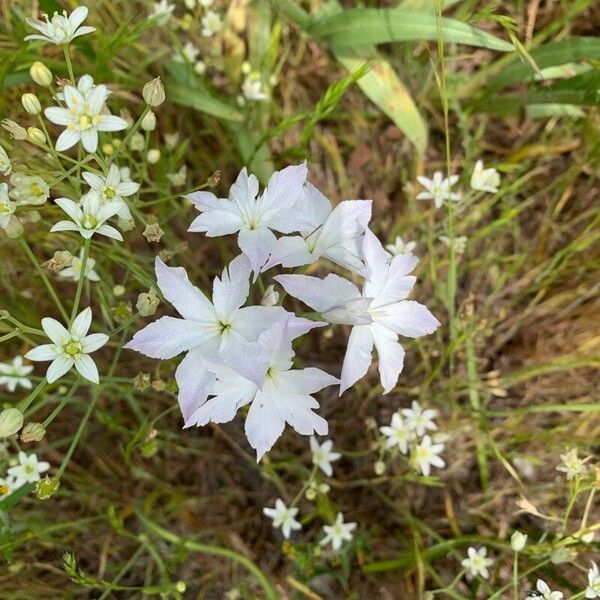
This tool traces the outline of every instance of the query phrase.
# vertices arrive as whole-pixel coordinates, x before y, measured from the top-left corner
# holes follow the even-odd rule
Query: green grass
[[[143,151],[132,150],[125,132],[103,135],[98,159],[85,159],[72,149],[57,159],[47,149],[0,134],[15,171],[41,175],[52,187],[51,199],[81,193],[81,168],[101,169],[113,159],[143,185],[131,206],[137,223],[121,243],[94,236],[88,249],[101,280],[76,286],[43,265],[58,249],[77,254],[81,242],[73,234],[48,232],[65,215],[52,201],[28,211],[21,240],[0,236],[0,310],[0,362],[40,344],[40,318],[66,319],[87,305],[94,309],[94,330],[111,334],[109,344],[95,354],[102,384],[93,387],[72,372],[48,385],[40,362],[31,376],[34,394],[0,392],[1,407],[20,406],[28,422],[42,422],[47,430],[42,441],[26,443],[14,435],[0,461],[0,476],[18,449],[38,453],[60,485],[43,501],[32,487],[0,501],[0,598],[8,600],[71,598],[431,598],[525,598],[539,577],[568,598],[583,598],[590,561],[599,554],[598,457],[589,460],[587,476],[568,481],[556,468],[567,449],[578,448],[580,457],[597,454],[600,423],[598,403],[599,215],[598,16],[591,1],[555,3],[447,1],[440,16],[430,2],[331,2],[311,14],[308,2],[259,0],[229,7],[226,30],[214,39],[201,36],[200,8],[185,22],[183,2],[167,26],[148,19],[150,2],[90,0],[88,20],[97,33],[76,39],[69,53],[75,77],[88,73],[110,87],[113,113],[125,107],[137,122],[147,109],[141,94],[144,83],[160,75],[168,100],[156,110],[158,129],[143,133]],[[320,393],[319,402],[341,460],[335,464],[329,492],[309,502],[304,493],[312,468],[307,439],[289,428],[259,465],[247,443],[239,415],[232,423],[182,430],[174,374],[178,359],[156,362],[121,346],[154,317],[142,317],[136,307],[138,295],[156,286],[152,263],[156,254],[186,268],[192,280],[205,291],[238,250],[232,237],[212,239],[185,231],[197,213],[181,194],[206,187],[223,197],[244,164],[264,183],[275,169],[307,159],[311,179],[334,203],[350,198],[374,199],[373,231],[387,244],[398,235],[419,242],[416,295],[443,323],[434,335],[406,342],[405,368],[393,392],[383,395],[375,367],[340,399],[331,388]],[[23,41],[34,3],[7,0],[0,15],[0,115],[28,127],[40,123],[21,108],[20,95],[33,91],[45,106],[53,104],[49,92],[31,81],[27,69],[40,59],[61,79],[69,76],[62,49]],[[377,429],[413,400],[439,411],[438,429],[446,435],[445,468],[420,476],[397,455],[382,453]],[[338,375],[348,334],[339,327],[332,336],[311,333],[297,348],[299,360]],[[416,200],[419,176],[437,171],[460,173],[464,198],[449,210]],[[285,542],[261,511],[278,497],[297,501],[304,530]],[[340,512],[359,525],[354,540],[337,555],[318,547],[321,528]],[[238,104],[244,59],[267,81],[277,76],[270,102]],[[469,547],[484,545],[494,560],[489,579],[466,580],[459,566]],[[468,191],[470,174],[479,157],[502,174],[500,190],[492,194]],[[190,39],[200,48],[208,75],[198,75],[191,62],[171,59]],[[528,544],[518,557],[518,584],[515,589],[510,535],[517,529],[528,534]],[[573,63],[579,67],[563,77],[537,81],[536,72]],[[468,237],[464,255],[448,248],[439,237]],[[158,243],[146,241],[144,227],[156,222],[165,233]],[[167,177],[186,164],[186,185],[174,188]],[[402,11],[427,28],[406,30]],[[160,162],[148,165],[146,149],[160,148]],[[457,44],[459,33],[490,43]],[[332,270],[323,261],[309,270],[322,275]],[[169,148],[164,135],[178,132],[179,141]],[[52,13],[58,3],[48,0],[39,7]],[[139,385],[138,373],[147,373],[150,385]],[[385,471],[375,473],[375,462],[384,459]],[[225,15],[226,3],[215,0],[216,10]],[[163,301],[157,314],[173,314]],[[306,310],[287,297],[286,307]],[[53,141],[60,129],[47,123]]]

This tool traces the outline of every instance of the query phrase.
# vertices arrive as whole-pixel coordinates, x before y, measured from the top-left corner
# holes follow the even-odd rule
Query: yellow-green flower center
[[[115,190],[111,187],[107,187],[104,192],[105,195],[107,199],[111,200],[117,195]]]
[[[77,355],[81,353],[81,344],[73,339],[64,346],[64,349],[65,353],[72,357]]]
[[[83,228],[90,230],[95,228],[97,226],[98,222],[97,218],[92,214],[88,213],[86,214],[85,214],[82,220],[82,224]]]

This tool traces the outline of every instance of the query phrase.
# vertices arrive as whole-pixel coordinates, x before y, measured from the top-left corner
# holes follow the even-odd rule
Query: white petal
[[[385,251],[377,237],[368,228],[365,233],[363,244],[363,252],[366,269],[366,279],[363,291],[363,295],[377,298],[388,279],[390,255]]]
[[[84,6],[79,6],[70,14],[68,20],[70,25],[74,30],[78,28],[83,22],[86,18],[88,14],[88,8]]]
[[[79,223],[83,217],[83,213],[77,203],[67,198],[57,198],[55,201],[57,205],[61,207],[61,208],[74,222]]]
[[[49,107],[45,109],[44,113],[47,119],[51,122],[58,125],[66,126],[73,122],[74,120],[72,113],[68,110],[64,108],[60,107]]]
[[[201,349],[191,349],[177,367],[175,377],[179,388],[178,399],[181,412],[184,419],[185,426],[194,425],[194,422],[190,422],[190,418],[205,402],[215,382],[215,374],[207,370],[205,366],[206,362]]]
[[[101,119],[97,126],[97,131],[119,131],[127,128],[128,124],[125,120],[119,117],[112,115],[100,115]]]
[[[57,349],[55,344],[45,344],[36,347],[32,349],[25,354],[25,358],[34,361],[47,361],[54,360],[58,355]]]
[[[243,253],[247,256],[249,260],[256,278],[262,267],[266,262],[276,243],[276,236],[268,229],[262,226],[252,230],[245,228],[241,229],[238,238],[238,244]]]
[[[343,361],[339,395],[340,395],[366,374],[372,361],[373,338],[370,329],[369,325],[353,327],[348,342],[346,353]]]
[[[117,189],[118,194],[123,197],[127,197],[132,195],[136,193],[140,188],[140,184],[135,182],[122,182],[118,184]]]
[[[123,241],[123,238],[120,232],[113,227],[106,224],[102,224],[96,231],[97,233],[116,240],[119,241]]]
[[[77,357],[76,357],[74,362],[76,370],[80,373],[81,376],[90,381],[94,383],[99,383],[99,376],[97,368],[95,363],[91,357],[86,354],[83,354]]]
[[[282,417],[277,408],[276,400],[270,396],[259,391],[251,404],[245,423],[245,432],[251,447],[255,449],[257,453],[257,463],[267,451],[271,449],[275,442],[282,435],[285,425],[285,419]]]
[[[80,231],[80,227],[72,221],[60,221],[51,228],[50,232],[73,231]]]
[[[183,267],[169,267],[157,256],[155,260],[155,271],[158,285],[166,300],[172,304],[182,317],[192,320],[216,322],[215,312],[211,303],[201,291],[190,282],[187,273]]]
[[[267,262],[262,269],[263,272],[276,265],[280,264],[286,268],[291,268],[311,264],[319,258],[318,254],[309,252],[306,240],[300,236],[285,236],[278,239]]]
[[[375,320],[391,330],[404,336],[416,338],[433,333],[441,324],[424,305],[414,301],[401,301],[381,308],[378,312],[382,313],[384,316],[377,316]]]
[[[100,190],[104,188],[105,182],[103,178],[97,175],[87,172],[83,172],[82,175],[83,178],[89,186],[93,189]]]
[[[324,312],[335,306],[361,297],[361,293],[353,283],[334,274],[329,274],[323,279],[311,276],[295,275],[282,275],[274,277],[290,295],[300,300],[316,311]]]
[[[81,135],[79,130],[75,129],[65,129],[59,136],[56,141],[55,145],[55,149],[60,152],[64,151],[70,148],[79,142]]]
[[[42,328],[48,337],[57,345],[61,346],[67,343],[72,338],[67,330],[61,323],[54,319],[49,317],[44,317],[41,321]]]
[[[215,333],[206,329],[203,325],[197,322],[165,316],[155,321],[136,333],[131,341],[123,347],[135,350],[149,357],[163,359],[172,358],[178,354],[196,347],[200,347],[211,338],[215,338]]]
[[[278,380],[282,380],[282,384],[285,388],[290,390],[297,394],[312,394],[317,392],[324,388],[332,385],[336,385],[340,383],[339,379],[317,368],[310,367],[299,370],[291,370],[279,375]]]
[[[70,329],[71,335],[81,341],[84,338],[89,330],[91,324],[92,316],[92,312],[90,306],[81,311],[78,315],[73,322]]]
[[[404,351],[397,339],[397,334],[382,326],[376,323],[370,326],[372,335],[377,351],[379,363],[379,370],[381,383],[384,388],[384,393],[390,392],[395,386],[399,376],[403,368],[404,355]]]
[[[237,309],[245,303],[249,293],[249,279],[251,270],[251,266],[247,257],[243,254],[236,257],[223,272],[221,278],[215,278],[213,284],[213,302],[215,311],[221,318],[228,317]]]
[[[100,348],[106,344],[110,336],[102,333],[96,333],[86,336],[81,342],[82,348],[82,352],[86,354],[92,353]]]
[[[216,237],[231,234],[240,230],[243,226],[243,222],[239,212],[230,207],[231,202],[223,200],[219,202],[224,205],[223,208],[212,210],[207,210],[193,220],[188,230],[191,232],[205,232],[208,237]]]
[[[96,128],[92,128],[81,132],[81,139],[83,146],[88,153],[93,153],[97,150],[98,144],[98,132]]]
[[[73,358],[68,358],[64,356],[59,356],[51,363],[46,373],[46,378],[48,383],[52,383],[58,379],[63,375],[73,366],[74,362]]]
[[[89,105],[90,110],[90,114],[97,115],[100,111],[105,102],[108,95],[107,89],[105,85],[96,85],[92,90],[87,96],[87,101]]]

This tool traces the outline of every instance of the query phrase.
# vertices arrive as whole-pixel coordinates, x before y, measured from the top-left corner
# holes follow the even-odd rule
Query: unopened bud
[[[114,297],[119,297],[125,294],[126,290],[126,289],[122,284],[118,284],[113,287],[112,293],[113,292]]]
[[[9,132],[11,138],[21,141],[27,139],[27,131],[17,123],[15,121],[8,119],[3,119],[1,124],[3,128]]]
[[[316,494],[317,495],[315,490],[311,488],[310,488],[306,490],[305,495],[306,499],[310,501],[312,501],[316,498]]]
[[[41,86],[46,87],[51,85],[52,81],[52,73],[45,64],[39,61],[35,61],[31,66],[29,71],[31,77],[34,82]]]
[[[23,414],[18,408],[8,408],[0,411],[0,439],[10,437],[19,431],[23,425]]]
[[[148,151],[147,156],[147,160],[149,164],[156,164],[160,159],[161,155],[160,150],[156,149],[152,149]]]
[[[149,82],[144,85],[142,93],[145,102],[150,106],[155,107],[161,105],[165,100],[165,90],[160,78],[158,77]]]
[[[520,552],[525,547],[527,540],[527,535],[519,531],[515,531],[512,535],[510,540],[511,546],[514,552]]]
[[[147,293],[143,293],[139,294],[137,302],[136,307],[139,313],[143,316],[149,316],[153,315],[158,307],[160,300],[155,290],[152,288]]]
[[[222,174],[220,170],[217,170],[208,178],[207,183],[208,187],[214,188],[218,185],[221,179]]]
[[[132,151],[141,151],[145,148],[145,143],[144,136],[139,132],[135,132],[132,136],[129,143]]]
[[[46,431],[44,427],[41,423],[34,422],[26,424],[20,435],[20,440],[26,443],[32,442],[36,442],[40,441],[44,438]]]
[[[276,306],[279,300],[279,293],[275,289],[273,284],[270,284],[266,289],[264,293],[260,302],[261,306]]]
[[[23,106],[28,113],[32,115],[38,115],[41,111],[41,105],[39,100],[35,94],[31,93],[26,93],[22,95],[21,100]]]
[[[44,479],[40,480],[37,485],[36,494],[38,499],[44,500],[48,499],[58,490],[60,483],[59,479],[55,477],[50,478],[46,475]]]
[[[175,586],[176,591],[180,593],[183,593],[187,590],[185,582],[180,580],[180,581],[177,582]]]
[[[29,127],[27,130],[27,139],[31,142],[37,145],[44,145],[46,142],[46,137],[44,133],[38,128],[34,127]]]
[[[379,476],[383,475],[386,469],[386,466],[384,462],[379,460],[375,462],[374,467],[374,471],[377,476]]]
[[[146,131],[154,131],[156,127],[156,117],[154,112],[151,110],[149,110],[141,121],[141,128]]]
[[[12,214],[8,223],[4,230],[7,236],[11,239],[16,239],[20,237],[23,233],[23,226],[19,218]]]
[[[151,384],[151,379],[150,374],[141,372],[139,372],[133,379],[133,385],[136,390],[143,391],[148,388]]]

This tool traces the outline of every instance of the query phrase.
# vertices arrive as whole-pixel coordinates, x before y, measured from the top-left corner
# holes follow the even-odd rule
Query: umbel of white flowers
[[[371,200],[348,200],[335,207],[308,181],[306,163],[275,172],[260,195],[258,179],[243,168],[226,199],[201,190],[188,196],[201,213],[191,224],[190,231],[213,237],[236,234],[241,252],[213,283],[212,300],[190,282],[183,267],[170,267],[157,257],[155,267],[158,286],[166,300],[173,305],[181,317],[164,316],[139,331],[125,347],[159,359],[169,359],[186,352],[175,373],[185,427],[231,421],[241,407],[249,405],[244,431],[259,460],[273,445],[288,423],[301,435],[327,434],[327,422],[314,411],[320,407],[313,394],[328,386],[340,384],[340,394],[368,373],[373,347],[378,351],[380,379],[386,393],[393,389],[403,366],[404,351],[397,336],[418,337],[434,332],[440,322],[422,305],[407,298],[417,278],[409,274],[418,262],[411,252],[392,257],[368,228],[371,212]],[[365,279],[361,290],[349,280],[330,274],[323,279],[300,275],[282,275],[274,278],[290,294],[320,313],[323,320],[316,321],[298,317],[281,306],[245,306],[250,292],[250,281],[277,264],[287,268],[312,264],[320,259],[330,261]],[[293,340],[328,323],[353,325],[340,379],[317,368],[293,369]]]

